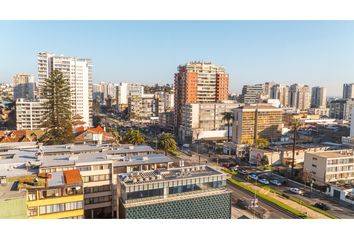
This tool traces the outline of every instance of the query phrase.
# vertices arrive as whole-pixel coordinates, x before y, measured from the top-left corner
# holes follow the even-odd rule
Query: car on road
[[[254,180],[258,180],[258,176],[255,174],[250,174],[249,177],[250,178]]]
[[[330,207],[325,204],[321,202],[318,202],[313,205],[313,206],[322,210],[326,211],[330,210]]]
[[[269,182],[274,185],[277,186],[281,186],[282,184],[279,180],[275,179],[271,179]]]
[[[237,172],[242,175],[246,175],[249,173],[244,169],[238,169]]]
[[[240,166],[237,165],[232,167],[229,169],[236,172],[237,170],[238,172],[238,167]]]
[[[263,183],[261,184],[269,185],[269,181],[267,179],[262,178],[257,180],[259,181],[257,182]]]
[[[303,193],[303,191],[297,188],[290,188],[289,191],[296,194],[302,195]]]

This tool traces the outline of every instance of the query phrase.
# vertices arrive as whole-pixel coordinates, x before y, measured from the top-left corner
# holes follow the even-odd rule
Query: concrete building
[[[344,149],[346,150],[327,151],[323,152],[305,153],[304,167],[311,175],[315,185],[322,186],[329,184],[334,184],[338,182],[350,183],[354,183],[354,155],[352,149]]]
[[[156,117],[155,106],[155,99],[154,94],[145,94],[142,96],[133,96],[129,97],[128,104],[128,113],[130,117],[129,117],[131,121],[140,121],[149,122],[151,121],[151,117]]]
[[[306,109],[310,108],[310,90],[308,85],[304,85],[294,84],[290,86],[289,91],[289,100],[288,102],[290,107],[291,107],[302,110],[308,110]]]
[[[174,112],[172,111],[165,111],[167,112],[160,113],[159,116],[159,125],[162,129],[173,132],[174,127]]]
[[[10,182],[11,179],[26,176],[25,182],[32,181],[37,177],[39,182],[45,181],[45,176],[51,175],[53,180],[56,179],[57,172],[61,172],[69,170],[80,170],[80,175],[82,179],[83,195],[83,214],[85,218],[115,218],[118,213],[117,182],[117,174],[135,171],[153,170],[160,169],[169,169],[172,165],[173,161],[164,155],[154,154],[154,150],[150,147],[142,145],[136,146],[121,146],[119,147],[107,145],[90,145],[80,144],[78,145],[62,145],[38,146],[34,148],[18,149],[13,150],[9,149],[3,149],[0,155],[0,177]],[[40,206],[39,202],[33,202],[32,206]],[[29,217],[36,217],[41,218],[41,216],[35,215]]]
[[[165,170],[134,172],[127,174],[120,175],[120,183],[121,187],[120,198],[120,218],[133,219],[231,219],[231,192],[226,189],[226,174],[207,166],[202,165],[200,166],[173,168]]]
[[[329,115],[331,118],[340,119],[347,120],[345,121],[351,122],[352,110],[353,105],[354,107],[354,98],[352,99],[339,99],[331,101],[329,105]]]
[[[128,106],[129,97],[137,96],[138,97],[142,97],[144,94],[144,88],[142,85],[138,84],[130,83],[126,83],[122,82],[121,84],[120,82],[116,88],[116,93],[118,109],[120,112],[124,111]]]
[[[17,73],[13,78],[13,89],[14,93],[13,94],[15,102],[18,98],[25,98],[23,99],[33,100],[35,97],[35,86],[34,79],[33,75],[29,74],[21,73]]]
[[[227,122],[222,120],[223,118],[223,114],[227,112],[232,112],[235,108],[241,106],[233,101],[224,101],[217,103],[198,103],[188,104],[182,107],[182,119],[178,134],[178,141],[182,143],[191,143],[198,139],[211,140],[226,140],[228,135],[227,132]],[[230,122],[230,131],[229,136],[232,137],[232,122]]]
[[[14,91],[13,90],[13,86],[12,84],[0,83],[0,101],[13,101],[13,95]]]
[[[343,98],[346,99],[350,98],[354,98],[354,83],[349,83],[347,84],[343,84]]]
[[[228,100],[228,92],[229,76],[226,72],[223,66],[215,65],[208,62],[192,62],[187,64],[178,66],[178,71],[175,75],[174,85],[175,89],[174,95],[175,123],[175,129],[176,133],[182,123],[182,109],[184,105],[195,103],[212,103],[221,100]]]
[[[72,113],[74,115],[78,114],[82,116],[87,125],[91,126],[92,124],[92,64],[90,59],[85,59],[73,57],[69,57],[61,55],[57,55],[49,53],[38,53],[38,87],[41,88],[44,83],[46,78],[48,78],[52,71],[57,70],[61,71],[63,73],[63,77],[69,80],[70,84]]]
[[[282,109],[276,108],[268,104],[248,104],[244,106],[236,108],[234,111],[234,116],[233,131],[232,138],[234,143],[239,144],[253,144],[256,138],[261,137],[265,138],[271,141],[279,139],[281,135],[282,123],[282,116],[283,112]]]
[[[289,105],[288,101],[289,99],[288,95],[289,93],[289,87],[286,85],[274,84],[271,88],[270,98],[275,99],[279,99],[280,102],[282,106],[286,106],[285,107]]]
[[[321,108],[310,108],[308,109],[308,113],[312,115],[326,116],[330,116],[330,109],[325,107]]]
[[[47,111],[44,108],[43,104],[45,100],[38,100],[32,101],[24,99],[17,99],[16,104],[16,129],[19,130],[29,130],[42,129],[43,127],[43,117]]]
[[[314,87],[312,88],[311,101],[311,108],[325,108],[327,104],[327,100],[326,88],[322,87]]]
[[[264,90],[264,85],[262,84],[256,84],[254,85],[244,85],[242,89],[242,93],[240,97],[240,102],[247,104],[256,103],[260,102],[261,101]]]
[[[93,92],[92,97],[93,95],[93,100],[97,100],[102,106],[104,103],[104,86],[101,84],[93,84],[92,86]]]

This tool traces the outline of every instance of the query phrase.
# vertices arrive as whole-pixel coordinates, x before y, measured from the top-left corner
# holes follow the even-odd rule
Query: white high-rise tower
[[[49,53],[38,53],[38,87],[41,88],[46,78],[48,78],[50,74],[53,70],[60,70],[63,74],[64,78],[69,79],[70,84],[72,113],[75,115],[77,114],[83,117],[83,119],[90,127],[92,124],[92,64],[90,59],[85,59],[73,57],[69,57],[61,55],[57,55]]]

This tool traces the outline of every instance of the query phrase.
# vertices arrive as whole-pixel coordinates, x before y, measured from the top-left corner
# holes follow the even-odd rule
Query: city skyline
[[[354,39],[354,21],[187,21],[0,21],[0,30],[2,37],[0,48],[3,57],[0,61],[0,82],[9,83],[15,74],[24,72],[33,74],[37,81],[37,69],[36,60],[38,52],[47,52],[69,56],[92,59],[93,67],[93,82],[134,82],[152,85],[156,83],[163,84],[172,84],[178,65],[201,60],[208,61],[218,65],[223,65],[230,76],[230,91],[240,93],[243,85],[260,83],[268,81],[289,85],[295,83],[307,84],[311,87],[322,86],[328,88],[328,96],[341,96],[343,84],[354,82],[354,74],[350,71],[354,62],[354,47],[350,44]]]

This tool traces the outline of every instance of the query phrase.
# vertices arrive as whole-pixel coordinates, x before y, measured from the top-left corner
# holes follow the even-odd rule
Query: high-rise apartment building
[[[327,101],[326,100],[327,96],[326,92],[326,88],[322,87],[314,87],[312,88],[311,101],[311,107],[314,108],[325,108],[326,106]]]
[[[256,84],[254,85],[244,85],[242,89],[242,93],[240,98],[240,102],[247,104],[256,103],[260,102],[262,98],[264,91],[264,85],[262,84]]]
[[[215,65],[208,62],[191,62],[187,64],[178,66],[178,73],[175,74],[175,82],[174,80],[175,91],[174,95],[175,99],[175,128],[178,129],[181,124],[182,108],[185,104],[198,103],[210,103],[228,99],[228,91],[229,75],[225,71],[224,66]]]
[[[71,98],[71,110],[73,115],[78,114],[82,116],[87,125],[92,125],[92,64],[90,59],[85,59],[73,57],[69,57],[61,55],[57,55],[49,53],[38,53],[38,87],[41,88],[44,83],[46,78],[48,78],[52,71],[57,70],[61,71],[64,78],[68,79],[70,84]]]
[[[15,102],[17,98],[24,98],[29,100],[33,100],[35,96],[35,87],[34,78],[32,74],[18,73],[20,74],[16,74],[13,78],[13,89],[14,93],[13,94]]]
[[[307,110],[309,107],[310,109],[310,92],[309,87],[308,85],[304,85],[294,84],[290,86],[289,91],[289,106],[300,110]]]
[[[43,105],[43,104],[45,100],[39,99],[34,101],[26,100],[28,99],[19,98],[16,102],[16,129],[19,130],[34,130],[43,128],[42,123],[43,125],[43,117],[46,112],[47,112]]]
[[[349,83],[347,84],[343,84],[343,98],[346,99],[350,98],[354,98],[354,83]]]
[[[144,88],[142,85],[138,84],[130,83],[126,83],[122,82],[121,84],[120,82],[116,88],[116,101],[118,106],[117,110],[121,112],[125,110],[128,106],[129,97],[133,96],[142,97],[144,94]]]
[[[281,136],[282,122],[282,118],[283,110],[275,107],[269,104],[250,104],[240,107],[236,108],[234,112],[233,135],[232,133],[233,141],[237,144],[253,144],[258,137],[262,137],[267,139],[271,141],[274,140],[278,140]]]
[[[142,96],[133,96],[129,97],[128,104],[128,111],[130,118],[130,120],[135,120],[139,121],[150,122],[151,121],[151,117],[156,117],[155,106],[154,108],[155,102],[154,94],[145,94]]]
[[[270,98],[273,99],[279,99],[281,105],[285,107],[289,105],[289,101],[288,103],[289,97],[289,87],[286,85],[285,85],[276,84],[271,87],[271,91]]]

